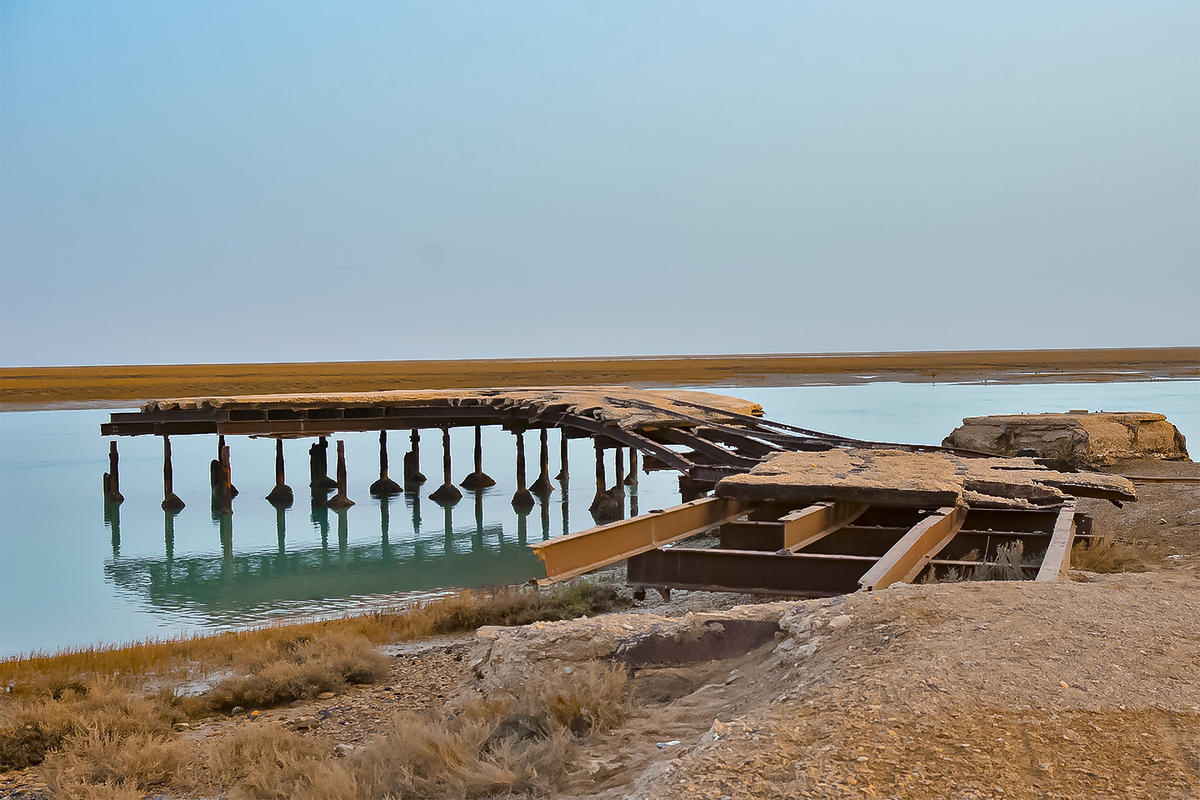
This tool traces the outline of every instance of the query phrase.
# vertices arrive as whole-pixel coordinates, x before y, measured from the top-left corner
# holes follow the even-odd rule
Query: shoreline
[[[1017,383],[1102,382],[1200,378],[1200,347],[1058,350],[946,351],[874,353],[605,357],[524,359],[415,360],[372,362],[327,362],[0,368],[0,409],[4,411],[125,407],[160,398],[194,396],[375,391],[393,389],[445,389],[622,384],[640,388],[683,385],[705,387],[847,385],[878,382]]]

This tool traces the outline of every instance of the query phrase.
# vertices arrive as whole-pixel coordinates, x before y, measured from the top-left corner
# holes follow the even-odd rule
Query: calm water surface
[[[422,471],[431,478],[419,495],[407,494],[384,503],[370,497],[366,488],[377,476],[377,434],[346,434],[350,497],[358,504],[342,513],[312,508],[307,487],[307,439],[284,442],[289,478],[298,502],[279,513],[263,499],[273,486],[274,442],[230,437],[234,483],[240,491],[232,516],[214,519],[209,509],[208,466],[215,450],[215,436],[172,437],[175,490],[189,505],[174,516],[161,511],[161,440],[150,436],[120,440],[121,486],[126,502],[107,518],[101,496],[101,475],[107,468],[107,443],[98,433],[110,410],[0,413],[0,655],[102,642],[117,642],[263,623],[273,619],[328,614],[409,601],[459,587],[515,583],[539,576],[539,565],[526,544],[592,526],[587,509],[594,491],[591,440],[572,441],[570,455],[574,480],[524,517],[514,513],[509,503],[515,483],[513,435],[484,428],[484,467],[499,485],[445,510],[426,498],[440,484],[440,436],[428,431],[422,438]],[[966,416],[1063,410],[1144,410],[1165,413],[1193,443],[1200,442],[1200,381],[1049,385],[875,384],[825,387],[741,388],[719,390],[761,403],[771,419],[858,438],[936,444]],[[642,511],[679,502],[675,472],[643,473],[628,500]],[[456,481],[471,471],[471,429],[459,429],[451,438]],[[408,437],[394,434],[388,444],[397,475]],[[526,434],[529,480],[536,478],[537,435]],[[551,475],[558,471],[558,434],[551,432]]]

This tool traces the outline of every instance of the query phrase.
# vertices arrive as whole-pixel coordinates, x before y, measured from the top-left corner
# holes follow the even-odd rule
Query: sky
[[[1200,345],[1200,2],[776,2],[770,3],[0,2],[0,365],[8,366]]]

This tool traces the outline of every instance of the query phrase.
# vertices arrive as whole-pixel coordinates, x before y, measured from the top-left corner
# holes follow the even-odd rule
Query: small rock
[[[852,619],[850,616],[842,614],[834,617],[829,620],[829,627],[836,630],[847,627],[851,624]]]
[[[235,715],[241,713],[245,710],[243,706],[234,706],[230,711],[230,715]]]
[[[566,666],[565,668],[564,666],[564,673],[568,675],[572,674],[574,669],[570,666]]]
[[[680,740],[670,740],[672,741],[662,742],[656,743],[656,747],[660,749],[664,749],[670,747],[678,745],[681,743]]]
[[[317,699],[322,700],[328,700],[334,698],[335,694],[332,692],[323,692],[317,695]]]
[[[1070,688],[1070,686],[1067,682],[1063,681],[1059,681],[1062,688],[1067,689],[1065,688]]]
[[[173,725],[173,729],[178,732],[183,732],[189,730],[191,727],[189,723],[183,722],[178,722]]]

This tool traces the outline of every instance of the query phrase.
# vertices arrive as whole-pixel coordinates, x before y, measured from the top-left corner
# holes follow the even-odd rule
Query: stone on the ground
[[[1184,436],[1161,414],[1141,412],[1082,412],[1017,415],[1000,415],[968,418],[943,441],[944,446],[974,450],[1001,456],[1012,456],[1031,453],[1043,458],[1060,459],[1077,468],[1103,466],[1129,459],[1189,460]]]

